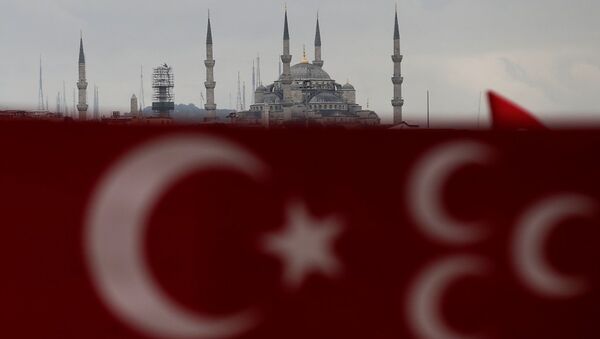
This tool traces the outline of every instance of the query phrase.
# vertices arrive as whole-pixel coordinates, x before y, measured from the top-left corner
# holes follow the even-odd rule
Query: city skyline
[[[11,35],[0,33],[1,45],[14,51],[0,67],[6,76],[0,79],[0,107],[37,108],[39,54],[43,54],[45,91],[53,108],[53,94],[62,91],[62,82],[67,81],[67,96],[77,81],[77,52],[80,28],[84,31],[88,83],[101,89],[103,112],[115,109],[127,111],[132,93],[139,95],[139,68],[142,64],[146,72],[145,92],[150,93],[149,76],[152,68],[166,62],[173,66],[175,74],[175,102],[184,104],[193,103],[200,108],[206,73],[204,67],[207,10],[210,6],[215,46],[216,102],[220,108],[229,108],[229,94],[236,95],[238,70],[247,84],[251,83],[253,59],[260,53],[263,83],[275,80],[278,74],[283,4],[277,1],[208,1],[201,3],[182,0],[161,8],[157,2],[139,1],[115,2],[68,1],[10,0],[0,5],[1,13],[15,13],[0,24],[3,32],[15,32]],[[600,4],[580,0],[571,2],[568,10],[563,10],[564,1],[503,2],[504,6],[512,4],[522,9],[517,14],[494,3],[467,5],[465,0],[399,1],[400,34],[403,55],[405,118],[410,122],[424,124],[427,89],[432,93],[432,121],[453,120],[477,121],[480,93],[489,89],[498,91],[539,114],[542,119],[561,118],[560,112],[585,114],[600,111],[593,94],[600,84],[599,48],[592,42],[599,34],[591,27],[594,9],[600,9]],[[292,63],[300,62],[304,44],[310,56],[317,10],[320,12],[325,68],[342,82],[347,75],[357,89],[359,103],[378,112],[386,123],[392,120],[392,72],[394,2],[378,1],[366,4],[361,1],[318,1],[289,2]],[[28,25],[17,31],[8,29],[25,20],[24,13],[29,14]],[[159,26],[148,18],[165,15]],[[505,24],[510,14],[512,26]],[[484,103],[482,113],[488,113]]]

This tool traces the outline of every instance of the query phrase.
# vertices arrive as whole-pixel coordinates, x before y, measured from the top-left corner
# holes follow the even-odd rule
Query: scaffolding
[[[154,101],[152,105],[153,111],[157,113],[162,117],[170,117],[170,112],[175,110],[173,89],[174,87],[174,77],[172,68],[166,64],[153,69],[153,82],[152,86],[154,91],[153,96]]]

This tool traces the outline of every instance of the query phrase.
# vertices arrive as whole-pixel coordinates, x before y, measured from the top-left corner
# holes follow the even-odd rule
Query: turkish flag
[[[0,125],[0,250],[3,338],[437,338],[477,337],[488,338],[598,338],[597,316],[600,312],[600,227],[600,161],[593,155],[600,145],[598,132],[538,132],[532,133],[441,131],[254,130],[188,127],[143,127],[5,122]]]

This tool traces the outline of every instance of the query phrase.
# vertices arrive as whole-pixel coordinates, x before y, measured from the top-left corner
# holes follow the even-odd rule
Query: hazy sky
[[[0,0],[0,107],[36,108],[38,93],[38,62],[42,53],[45,70],[44,84],[52,108],[63,81],[67,82],[69,105],[77,75],[79,31],[83,29],[87,59],[90,103],[94,83],[100,87],[102,109],[128,111],[130,95],[140,92],[140,65],[144,65],[146,80],[146,105],[151,101],[150,68],[166,62],[174,67],[176,82],[175,94],[177,103],[199,103],[205,77],[204,64],[207,9],[211,8],[216,61],[217,103],[220,108],[228,107],[230,92],[235,106],[237,72],[241,71],[248,88],[247,102],[251,101],[251,64],[257,54],[262,55],[262,82],[271,82],[276,78],[283,30],[283,2],[272,0]],[[431,90],[433,122],[465,120],[477,123],[480,92],[492,88],[535,112],[544,120],[565,119],[600,116],[600,0],[398,0],[402,42],[405,108],[407,121],[418,123],[425,119],[427,89]],[[300,62],[304,43],[312,61],[316,12],[320,11],[325,69],[337,82],[344,83],[349,79],[357,89],[357,100],[364,105],[368,102],[386,120],[391,119],[393,14],[395,2],[386,0],[288,0],[293,62]],[[482,110],[485,121],[487,107],[484,99]]]

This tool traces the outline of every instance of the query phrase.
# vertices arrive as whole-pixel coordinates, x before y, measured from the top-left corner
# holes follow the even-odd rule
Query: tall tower
[[[314,66],[315,65],[323,68],[324,62],[322,59],[322,52],[321,35],[320,30],[319,15],[317,14],[316,34],[315,37],[315,59],[313,62]]]
[[[83,45],[83,40],[81,35],[80,42],[79,65],[79,82],[78,80],[77,85],[79,92],[79,101],[77,107],[79,114],[79,120],[83,121],[87,120],[87,112],[88,108],[87,101],[87,91],[88,83],[86,79],[86,70],[85,57]]]
[[[206,46],[206,58],[205,62],[206,70],[206,80],[205,84],[206,92],[206,100],[205,109],[207,112],[207,120],[212,121],[216,120],[217,116],[216,111],[217,107],[215,103],[215,91],[216,83],[214,80],[214,67],[216,63],[213,57],[213,44],[211,24],[210,15],[209,11],[207,31]]]
[[[287,7],[285,13],[284,30],[283,49],[283,53],[281,57],[281,60],[283,64],[283,71],[281,77],[281,82],[283,89],[283,96],[284,116],[287,117],[290,109],[293,104],[291,93],[292,76],[291,75],[291,64],[292,56],[290,53],[290,39],[288,23],[288,18]]]
[[[135,117],[139,117],[139,111],[138,100],[135,94],[133,94],[130,101],[130,114]]]
[[[394,43],[394,54],[392,57],[394,64],[394,74],[392,78],[392,82],[394,86],[394,97],[392,101],[392,105],[394,109],[393,125],[398,125],[403,123],[403,115],[402,111],[403,109],[404,101],[402,97],[402,86],[404,78],[402,76],[401,69],[401,65],[403,58],[400,51],[400,40],[399,27],[397,9],[396,7],[395,16]]]

